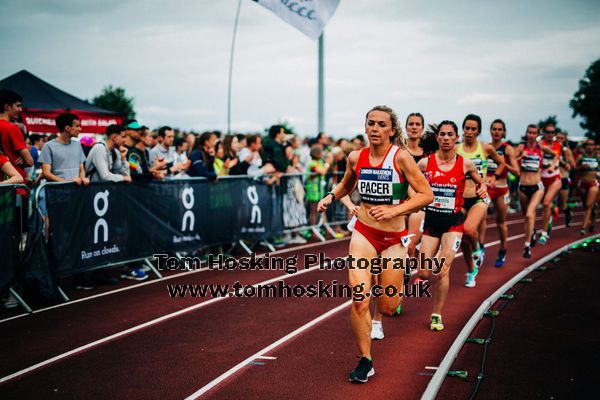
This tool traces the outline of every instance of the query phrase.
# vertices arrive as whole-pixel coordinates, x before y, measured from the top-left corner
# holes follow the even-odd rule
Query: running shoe
[[[393,316],[399,316],[401,314],[402,308],[402,304],[399,304],[394,313]]]
[[[566,227],[569,227],[571,223],[572,217],[572,212],[570,207],[567,207],[565,210],[565,215]]]
[[[525,246],[524,248],[523,255],[524,258],[531,258],[531,248],[529,246]]]
[[[472,260],[475,267],[478,268],[481,266],[483,260],[483,256],[482,251],[480,247],[478,247],[477,250],[473,251],[472,254]]]
[[[466,286],[464,287],[472,288],[476,286],[476,283],[475,278],[478,273],[478,269],[476,266],[473,271],[466,274],[467,277],[464,285]]]
[[[481,259],[480,266],[482,266],[484,262],[485,256],[485,247],[484,243],[480,243],[479,246],[481,255]]]
[[[372,361],[366,357],[361,357],[357,366],[351,373],[350,371],[348,378],[349,382],[358,383],[366,383],[369,377],[374,376],[375,372]]]
[[[551,215],[549,221],[548,227],[546,233],[549,235],[551,233],[553,226],[553,224],[554,220],[555,220],[553,215]],[[544,243],[539,242],[542,244]]]
[[[3,307],[7,309],[15,308],[19,306],[19,304],[15,298],[11,294],[3,303]]]
[[[442,316],[439,314],[431,314],[430,330],[435,331],[440,331],[444,329],[444,326],[442,320]]]
[[[128,270],[124,270],[121,275],[121,278],[124,279],[135,280],[140,281],[144,280],[148,278],[148,274],[139,268],[132,268]]]
[[[506,256],[506,249],[501,249],[498,254],[498,256],[495,262],[495,267],[501,267],[504,265]]]
[[[549,238],[549,234],[547,233],[548,232],[542,231],[540,235],[539,242],[541,245],[545,245],[547,242]]]
[[[530,239],[530,244],[531,248],[535,247],[535,246],[537,242],[537,235],[535,229]]]
[[[581,236],[584,236],[586,232],[585,228],[581,228],[579,232]]]
[[[382,322],[380,321],[372,320],[371,331],[371,339],[376,340],[380,340],[384,339],[384,335]]]

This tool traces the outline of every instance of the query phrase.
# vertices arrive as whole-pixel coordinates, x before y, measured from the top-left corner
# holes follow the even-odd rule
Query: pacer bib
[[[369,146],[361,151],[355,171],[358,178],[357,189],[362,201],[367,204],[399,204],[407,198],[408,183],[402,173],[396,167],[394,160],[399,147],[391,144],[383,161],[379,166],[372,166],[369,161]]]

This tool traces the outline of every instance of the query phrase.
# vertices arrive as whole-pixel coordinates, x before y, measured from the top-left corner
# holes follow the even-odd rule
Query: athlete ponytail
[[[433,124],[429,124],[428,127],[421,137],[419,142],[419,146],[423,149],[424,154],[430,154],[436,152],[439,148],[439,144],[436,138],[438,130],[438,125]]]

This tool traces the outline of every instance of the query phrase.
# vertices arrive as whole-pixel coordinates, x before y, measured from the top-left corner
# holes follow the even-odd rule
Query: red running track
[[[0,398],[142,398],[179,399],[191,395],[254,354],[302,326],[345,302],[344,298],[288,298],[284,299],[228,298],[196,309],[92,347],[8,381],[0,385]],[[451,274],[451,290],[444,314],[445,331],[433,333],[427,329],[431,304],[429,299],[407,299],[402,316],[384,321],[386,340],[374,343],[373,352],[376,374],[367,385],[349,385],[345,374],[356,365],[356,349],[350,327],[347,307],[264,355],[276,359],[259,359],[253,364],[247,365],[206,393],[205,397],[219,399],[246,398],[316,398],[337,399],[352,396],[375,398],[419,398],[429,379],[424,367],[437,365],[464,324],[483,299],[522,268],[548,252],[578,237],[578,226],[556,231],[547,246],[536,246],[532,260],[521,259],[522,237],[509,242],[508,264],[500,270],[493,267],[497,246],[490,248],[475,289],[463,288],[465,267],[462,259],[454,264]],[[237,280],[254,283],[282,275],[281,271],[226,272],[208,271],[193,274],[25,317],[0,324],[0,342],[3,348],[0,376],[5,376],[73,349],[148,321],[209,300],[169,299],[165,286],[169,283],[230,283]],[[314,284],[317,279],[347,281],[346,271],[312,271],[285,277],[288,284]],[[326,251],[329,257],[346,256],[348,240],[341,240],[330,244],[307,248],[301,251]],[[509,235],[519,235],[522,231],[521,223],[509,225]],[[489,228],[488,243],[497,240],[496,228]]]

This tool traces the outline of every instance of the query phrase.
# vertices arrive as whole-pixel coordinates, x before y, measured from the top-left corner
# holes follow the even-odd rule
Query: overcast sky
[[[583,134],[577,120],[572,119],[568,103],[589,64],[600,57],[600,0],[513,0],[501,1],[343,0],[325,30],[326,130],[335,137],[354,135],[364,130],[364,113],[375,104],[386,104],[397,110],[403,125],[406,114],[416,111],[423,113],[428,123],[450,118],[460,124],[467,113],[478,113],[484,120],[484,139],[489,139],[489,123],[496,117],[506,121],[510,138],[520,137],[527,124],[557,113],[560,125],[572,134]],[[152,127],[166,124],[188,130],[226,129],[228,62],[237,0],[181,0],[170,2],[154,0],[113,0],[95,1],[73,0],[2,0],[0,32],[4,44],[0,79],[24,68],[54,85],[81,98],[93,98],[107,84],[122,86],[134,99],[139,121]],[[232,128],[241,132],[260,131],[279,120],[287,120],[302,136],[317,134],[317,44],[255,2],[242,0],[234,66]]]

